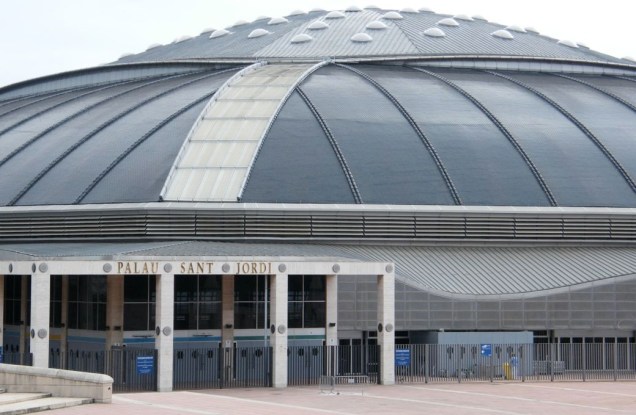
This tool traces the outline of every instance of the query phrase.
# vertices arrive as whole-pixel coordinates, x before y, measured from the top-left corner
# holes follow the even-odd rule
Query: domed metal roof
[[[589,50],[579,50],[563,46],[555,39],[535,33],[520,31],[514,36],[514,42],[504,42],[490,34],[511,26],[498,24],[461,15],[450,15],[412,11],[401,13],[373,8],[360,11],[352,9],[343,11],[313,11],[306,14],[293,14],[284,19],[262,19],[226,28],[229,32],[224,36],[210,35],[207,31],[194,38],[155,48],[119,59],[116,63],[130,63],[198,59],[289,59],[298,58],[318,60],[326,58],[365,58],[455,56],[521,56],[591,61],[620,62],[618,59]],[[350,42],[351,36],[374,29],[367,26],[378,19],[389,27],[381,32],[374,31],[372,42],[360,43]],[[453,26],[443,26],[447,36],[441,41],[422,35],[423,31],[445,22],[452,22]],[[301,46],[290,41],[300,34],[311,34],[314,40]],[[265,30],[272,33],[257,39],[249,34]],[[328,23],[328,29],[317,32],[311,29],[324,22]]]
[[[290,15],[268,26],[269,19],[233,26],[221,37],[209,33],[121,59],[119,63],[32,80],[0,89],[0,206],[58,205],[165,201],[346,204],[508,206],[636,207],[636,67],[583,48],[573,48],[534,33],[515,31],[512,40],[491,35],[505,26],[457,17],[459,26],[444,26],[445,37],[430,37],[423,33],[448,15],[403,12],[400,19],[385,19],[387,10],[341,11],[343,17],[330,19],[322,30],[304,31],[327,18],[324,11]],[[353,35],[371,33],[367,42],[351,42]],[[382,21],[386,29],[367,29],[368,23]]]

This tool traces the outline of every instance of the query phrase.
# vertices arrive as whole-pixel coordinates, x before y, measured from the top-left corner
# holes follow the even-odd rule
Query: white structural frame
[[[104,275],[109,279],[120,279],[128,275],[156,275],[156,312],[155,347],[158,356],[157,369],[157,387],[160,392],[173,390],[174,308],[174,282],[178,275],[196,274],[219,275],[226,279],[236,275],[269,275],[271,284],[269,289],[271,331],[269,343],[273,350],[272,386],[279,388],[287,387],[288,315],[288,275],[324,275],[326,279],[326,297],[325,344],[330,345],[337,344],[337,278],[349,276],[377,276],[378,308],[378,342],[381,346],[380,367],[380,383],[384,385],[394,384],[395,316],[395,285],[394,264],[389,262],[357,262],[328,259],[319,260],[273,257],[172,257],[168,260],[160,257],[126,257],[121,259],[105,260],[85,260],[57,258],[53,260],[37,261],[0,261],[0,266],[11,271],[0,276],[0,282],[4,281],[4,275],[31,275],[31,305],[30,350],[33,355],[33,367],[49,367],[50,329],[49,325],[50,307],[50,287],[52,275]],[[4,329],[4,320],[0,318],[0,336]],[[4,296],[0,296],[0,311],[4,306]]]

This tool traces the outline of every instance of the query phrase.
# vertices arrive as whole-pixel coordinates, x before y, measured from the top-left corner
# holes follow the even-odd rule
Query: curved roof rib
[[[261,62],[250,66],[234,76],[213,96],[188,135],[167,179],[161,194],[162,199],[178,201],[235,201],[240,200],[249,178],[252,167],[267,134],[278,113],[296,87],[311,73],[328,62],[321,62],[317,64],[291,64],[267,65]]]
[[[219,73],[218,71],[212,73],[207,73],[194,79],[188,80],[152,96],[138,103],[131,107],[124,110],[95,128],[86,135],[67,148],[62,154],[57,157],[45,167],[24,187],[18,193],[7,205],[14,205],[40,180],[60,162],[79,147],[105,128],[129,114],[151,102],[189,85],[206,79]]]
[[[440,75],[421,68],[411,67],[412,69],[426,74],[437,79],[454,89],[477,107],[483,114],[487,116],[490,120],[501,132],[508,140],[522,158],[532,173],[542,189],[551,206],[558,206],[557,202],[552,192],[536,166],[532,161],[519,142],[497,118],[493,113],[489,110],[477,99],[462,88],[448,79]]]
[[[411,126],[424,145],[436,164],[438,170],[442,176],[451,195],[456,205],[462,205],[462,202],[455,186],[452,181],[437,152],[428,138],[419,127],[413,118],[409,113],[390,92],[365,73],[348,65],[337,64],[337,66],[350,70],[366,80],[376,88],[391,102],[407,121]]]
[[[363,202],[361,195],[352,173],[340,148],[335,138],[325,121],[311,101],[300,87],[297,87],[296,90],[310,110],[320,125],[336,155],[342,169],[345,175],[355,201],[358,204],[364,203]]]
[[[584,125],[575,117],[556,102],[536,89],[525,83],[509,76],[493,71],[483,71],[507,80],[533,93],[538,96],[557,110],[580,129],[601,151],[605,156],[611,162],[628,184],[632,190],[636,193],[636,184],[632,178],[621,164],[600,140]]]
[[[573,81],[586,86],[595,90],[605,95],[610,97],[619,102],[633,111],[636,112],[636,106],[619,96],[611,92],[590,83],[580,79],[562,74],[551,74],[556,76]]]
[[[175,119],[197,105],[211,98],[217,91],[213,91],[184,106],[171,115],[167,117],[146,133],[132,144],[105,168],[77,198],[73,204],[78,204],[100,183],[102,179],[120,163],[134,150],[154,134]]]

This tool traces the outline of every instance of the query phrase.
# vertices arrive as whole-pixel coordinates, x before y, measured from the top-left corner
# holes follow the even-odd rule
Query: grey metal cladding
[[[116,203],[149,202],[159,200],[160,193],[175,157],[182,145],[185,137],[205,105],[204,102],[190,109],[153,134],[119,162],[115,168],[109,171],[91,191],[81,200],[81,204],[102,203]],[[144,135],[145,131],[136,133]],[[139,139],[139,135],[132,138]],[[122,183],[127,183],[123,187]],[[146,130],[151,127],[147,126]]]
[[[625,61],[582,47],[574,48],[560,44],[555,39],[534,33],[513,32],[514,40],[508,40],[495,37],[490,33],[506,27],[499,24],[481,21],[459,21],[460,27],[440,26],[447,35],[443,38],[434,38],[423,35],[424,30],[437,26],[437,21],[451,16],[431,13],[403,13],[403,20],[381,20],[389,27],[384,30],[366,30],[366,23],[379,18],[386,12],[378,9],[366,9],[359,12],[344,12],[345,18],[328,20],[329,28],[322,30],[305,30],[308,24],[316,20],[324,20],[326,11],[286,17],[290,22],[277,25],[267,25],[268,19],[263,19],[243,25],[227,28],[232,33],[215,39],[209,39],[209,32],[184,41],[161,46],[133,55],[122,58],[116,63],[123,63],[210,58],[283,58],[287,57],[308,58],[355,56],[363,57],[374,56],[414,56],[419,55],[432,56],[441,55],[524,56],[619,63],[625,64]],[[374,40],[367,43],[356,43],[349,41],[352,35],[361,32],[368,33]],[[315,39],[307,43],[291,44],[291,39],[299,33],[307,33]],[[273,33],[254,39],[248,39],[248,33],[257,28],[265,29]]]
[[[486,105],[518,140],[535,164],[561,206],[607,206],[622,207],[633,206],[636,201],[632,190],[612,164],[595,145],[570,121],[546,102],[530,92],[512,83],[488,74],[472,71],[437,70],[433,71],[442,74],[468,91]],[[571,81],[548,76],[561,89],[570,86]],[[543,82],[544,76],[539,76],[536,81]]]
[[[371,84],[359,76],[345,69],[331,66],[319,69],[303,84],[303,90],[311,100],[322,115],[337,140],[350,168],[365,203],[420,204],[453,204],[453,200],[433,160],[423,144],[405,118],[389,100]]]
[[[628,80],[622,79],[620,77],[600,76],[590,76],[576,75],[575,77],[617,95],[636,106],[636,82],[632,82]]]
[[[83,190],[89,185],[94,178],[133,142],[154,125],[170,115],[177,109],[205,94],[218,88],[226,78],[226,74],[191,84],[184,88],[177,90],[146,105],[123,117],[99,132],[87,142],[76,149],[53,168],[23,196],[19,203],[23,205],[50,204],[72,204]],[[188,130],[186,129],[180,137],[183,140]],[[155,201],[159,199],[156,194],[151,200]],[[139,201],[149,200],[140,196]],[[140,179],[132,176],[130,180]]]
[[[328,140],[317,121],[298,94],[294,93],[284,106],[266,137],[262,148],[254,164],[250,178],[242,199],[243,202],[304,203],[354,203],[354,199],[346,178],[336,156],[332,150]]]
[[[380,67],[365,66],[363,70],[367,72],[388,89],[405,107],[416,120],[422,131],[426,134],[439,155],[464,204],[471,205],[522,205],[545,206],[549,204],[540,186],[523,160],[499,129],[473,104],[460,94],[440,81],[424,74],[403,68],[386,70]]]
[[[384,30],[372,30],[366,29],[367,23],[380,18],[382,14],[372,10],[364,10],[360,12],[345,12],[345,17],[340,19],[324,19],[324,16],[308,21],[258,52],[255,56],[266,58],[270,56],[281,57],[313,57],[364,56],[381,55],[390,50],[392,54],[407,55],[413,55],[419,52],[403,33],[392,21],[384,20],[388,28]],[[367,43],[354,43],[350,39],[355,33],[366,33],[371,36],[373,40]],[[308,34],[314,39],[310,42],[298,44],[291,44],[291,38],[302,33]],[[307,26],[317,20],[323,21],[328,24],[329,28],[321,30],[308,30]]]
[[[636,138],[636,111],[627,107],[611,97],[584,85],[567,80],[555,79],[548,77],[532,75],[522,75],[515,78],[526,82],[559,103],[564,108],[588,128],[616,159],[633,180],[636,176],[636,154],[633,150]]]
[[[193,100],[202,95],[215,89],[224,82],[232,73],[224,73],[199,84],[195,83],[148,104],[132,113],[130,119],[126,117],[101,131],[96,132],[95,137],[69,154],[65,159],[55,166],[34,185],[33,189],[25,193],[24,198],[20,203],[33,204],[73,203],[73,199],[77,197],[90,181],[124,149],[146,131],[153,123],[169,115],[176,110],[180,103]],[[98,106],[45,135],[33,145],[26,148],[0,167],[0,172],[4,172],[0,180],[7,190],[1,197],[15,196],[19,185],[23,186],[39,171],[62,153],[69,145],[90,132],[123,108],[129,108],[156,94],[202,76],[202,74],[179,77],[156,83],[146,81],[149,85],[115,99],[110,105]],[[23,162],[35,163],[30,176],[22,172],[21,179],[15,179],[13,172],[16,166],[21,166]],[[39,131],[44,130],[57,119],[64,119],[68,112],[60,110],[61,114],[51,119],[43,118],[34,130]],[[158,191],[149,199],[148,189],[137,193],[138,198],[131,201],[158,201]],[[144,175],[126,178],[122,183],[132,184],[136,179],[146,178],[149,184],[162,179],[158,177],[149,178]],[[191,125],[182,125],[181,135],[175,135],[174,139],[182,141]],[[120,192],[129,193],[135,185],[129,189],[120,184]],[[114,201],[121,198],[115,192],[110,194]],[[77,104],[87,106],[91,103],[80,100]],[[174,153],[169,156],[168,167],[172,164]],[[166,148],[157,148],[154,152],[164,152]],[[25,139],[34,135],[30,130]],[[7,182],[12,176],[15,180],[11,183]],[[110,91],[106,97],[116,92]],[[4,142],[0,136],[0,143]]]

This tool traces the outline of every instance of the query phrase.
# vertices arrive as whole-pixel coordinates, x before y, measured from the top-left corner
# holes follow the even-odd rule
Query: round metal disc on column
[[[222,265],[222,271],[226,273],[230,271],[230,265],[226,263]]]
[[[48,332],[46,329],[39,329],[37,333],[37,334],[40,339],[44,339],[47,336]]]
[[[386,332],[390,332],[389,333],[393,331],[393,325],[391,323],[387,323],[385,327]]]
[[[170,264],[165,264],[163,268],[166,273],[170,273],[172,270],[172,265]]]
[[[278,326],[278,330],[279,334],[284,334],[286,331],[286,326],[281,324],[281,325]]]
[[[332,270],[334,273],[338,273],[340,270],[341,269],[339,264],[335,264],[332,266]]]
[[[107,263],[103,265],[103,271],[106,273],[110,273],[112,270],[112,265],[108,263]]]
[[[279,264],[278,268],[279,272],[281,272],[282,273],[286,271],[286,269],[287,269],[285,264]]]
[[[393,265],[389,264],[385,267],[386,272],[389,273],[393,272]]]
[[[172,333],[172,329],[168,326],[167,326],[163,328],[163,334],[166,336],[170,336]]]
[[[380,322],[378,325],[378,332],[382,332],[383,326]]]

